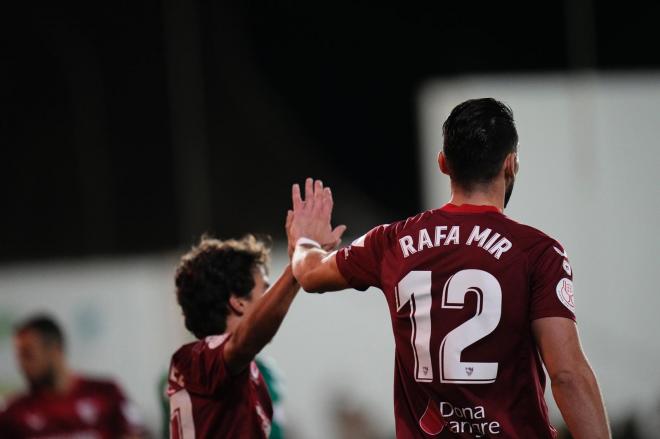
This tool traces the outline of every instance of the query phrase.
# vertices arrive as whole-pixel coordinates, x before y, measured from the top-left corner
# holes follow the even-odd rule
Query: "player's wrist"
[[[317,241],[313,239],[306,237],[302,236],[304,237],[299,237],[296,241],[295,245],[296,247],[301,246],[309,248],[313,248],[322,249],[322,245]]]

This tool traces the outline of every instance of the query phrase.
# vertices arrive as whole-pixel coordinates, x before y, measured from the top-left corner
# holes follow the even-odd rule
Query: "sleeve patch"
[[[571,280],[567,278],[563,278],[557,283],[556,290],[557,296],[562,304],[572,312],[574,313],[575,311],[573,284]]]

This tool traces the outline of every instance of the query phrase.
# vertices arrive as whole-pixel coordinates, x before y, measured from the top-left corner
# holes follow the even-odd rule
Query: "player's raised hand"
[[[293,219],[293,210],[288,210],[286,219],[285,224],[285,229],[287,237],[288,238],[289,238],[290,234],[290,230]],[[293,252],[295,248],[295,245],[291,243],[290,239],[288,239],[288,254],[290,260],[292,258]]]
[[[319,243],[327,250],[333,249],[340,243],[342,235],[347,226],[341,225],[333,229],[331,225],[331,218],[333,206],[333,200],[330,188],[324,187],[322,181],[307,178],[305,184],[305,195],[303,200],[299,184],[294,184],[292,188],[292,194],[293,214],[291,219],[287,218],[287,231],[290,249],[294,247],[300,237],[311,239]]]

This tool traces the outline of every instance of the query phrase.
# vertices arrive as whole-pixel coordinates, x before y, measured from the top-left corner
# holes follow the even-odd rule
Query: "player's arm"
[[[224,347],[224,359],[231,373],[238,373],[244,370],[268,342],[274,337],[299,289],[299,285],[293,275],[290,265],[288,265],[282,274],[272,286],[260,297],[244,316]]]
[[[329,188],[325,188],[320,180],[314,181],[309,177],[305,184],[305,201],[301,197],[299,185],[294,185],[292,189],[293,215],[291,227],[287,229],[289,244],[293,250],[292,261],[293,274],[306,292],[319,292],[340,290],[348,287],[348,283],[340,273],[336,263],[335,252],[330,253],[326,249],[336,247],[346,227],[342,225],[332,229],[330,222],[333,205],[332,195]]]
[[[266,344],[273,338],[285,316],[300,287],[293,275],[291,266],[287,265],[284,271],[274,284],[266,291],[250,309],[226,343],[224,350],[224,359],[231,372],[238,373],[245,369]],[[289,211],[286,220],[285,228],[288,235],[293,219],[293,212]],[[292,250],[290,247],[289,253],[291,257]]]
[[[588,438],[592,439],[611,438],[606,412],[601,393],[598,386],[596,378],[585,356],[580,343],[576,325],[572,320],[561,317],[548,317],[534,320],[532,324],[532,329],[544,363],[550,377],[553,395],[572,436],[576,439]]]
[[[336,291],[348,288],[349,284],[339,271],[336,261],[336,251],[330,253],[316,246],[302,243],[297,243],[292,263],[295,276],[304,290],[310,293],[320,293],[328,291]]]

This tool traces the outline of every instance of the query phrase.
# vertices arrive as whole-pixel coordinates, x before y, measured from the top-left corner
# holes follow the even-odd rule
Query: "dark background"
[[[357,233],[376,223],[410,215],[420,208],[417,148],[416,92],[428,79],[466,74],[656,69],[660,64],[657,24],[659,7],[626,2],[556,1],[398,3],[281,1],[259,2],[186,2],[170,0],[72,4],[19,2],[1,7],[0,24],[2,40],[0,158],[0,259],[6,262],[29,259],[158,251],[190,245],[204,230],[223,238],[256,231],[280,238],[291,184],[313,174],[334,187],[338,219]]]

